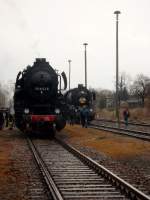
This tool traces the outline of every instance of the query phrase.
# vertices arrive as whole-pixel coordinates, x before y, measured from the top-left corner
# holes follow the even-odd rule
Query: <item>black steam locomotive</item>
[[[88,121],[94,120],[95,114],[93,106],[93,102],[95,99],[95,93],[89,90],[81,84],[79,84],[77,88],[72,89],[66,92],[65,97],[66,103],[68,106],[68,111],[67,116],[69,116],[69,118],[74,118],[75,122],[78,123],[80,122],[80,114],[81,110],[85,107],[87,107],[89,111],[88,117]]]
[[[67,81],[66,76],[64,72],[60,75],[54,70],[44,58],[37,58],[32,67],[28,65],[23,71],[18,73],[16,80],[14,98],[15,122],[16,126],[20,129],[24,131],[39,132],[49,132],[53,135],[56,130],[60,130],[65,127],[66,121],[64,115],[64,106],[65,104],[64,97],[61,92],[61,79],[63,76],[64,84],[64,90],[67,86]]]

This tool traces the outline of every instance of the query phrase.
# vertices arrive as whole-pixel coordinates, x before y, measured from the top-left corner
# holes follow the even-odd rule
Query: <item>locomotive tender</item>
[[[32,67],[28,65],[23,71],[18,73],[16,80],[14,98],[15,122],[16,126],[21,130],[27,132],[25,131],[38,132],[48,132],[54,136],[55,130],[60,130],[64,128],[66,124],[66,120],[65,119],[63,110],[65,105],[64,97],[61,92],[62,88],[61,87],[61,79],[63,76],[64,84],[64,90],[67,86],[67,81],[66,76],[64,72],[60,75],[49,65],[45,58],[37,58]]]
[[[65,97],[66,103],[68,106],[69,107],[68,112],[68,116],[70,116],[74,115],[74,118],[75,122],[79,123],[80,121],[80,111],[81,111],[83,107],[87,107],[89,111],[88,121],[90,121],[94,119],[95,115],[94,109],[93,102],[95,99],[95,93],[89,90],[81,84],[80,85],[79,83],[77,88],[74,88],[66,92]]]

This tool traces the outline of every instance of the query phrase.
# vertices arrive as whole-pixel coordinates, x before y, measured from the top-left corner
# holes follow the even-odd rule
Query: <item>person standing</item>
[[[87,128],[88,124],[89,112],[89,110],[87,106],[85,106],[81,109],[80,114],[81,121],[82,127],[83,127]]]
[[[10,114],[9,117],[9,129],[12,130],[14,125],[14,119],[12,114]]]
[[[6,112],[5,115],[5,126],[8,127],[9,121],[8,112]]]
[[[4,125],[4,117],[3,112],[0,112],[0,129],[1,131]]]
[[[128,120],[130,116],[130,114],[128,108],[126,108],[123,112],[123,113],[124,122],[127,128],[128,125]]]
[[[70,109],[70,116],[69,114],[70,121],[70,125],[74,125],[75,112],[75,108],[72,106]]]

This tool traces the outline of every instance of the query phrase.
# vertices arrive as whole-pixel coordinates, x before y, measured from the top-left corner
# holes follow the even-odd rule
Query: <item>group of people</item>
[[[83,125],[81,126],[87,128],[88,127],[89,115],[89,108],[86,106],[84,106],[80,108],[80,110],[78,114],[79,116],[77,117],[81,118],[78,120],[80,120],[80,124]],[[126,108],[124,109],[122,114],[123,114],[124,123],[126,127],[128,126],[129,116],[130,118],[130,113],[128,108]],[[77,114],[75,113],[75,109],[71,108],[73,109],[70,109],[70,113],[69,117],[70,115],[69,121],[70,125],[73,125],[75,122],[75,118]]]
[[[0,130],[2,130],[4,126],[9,127],[9,129],[13,129],[14,125],[14,119],[13,115],[6,113],[0,112]],[[89,112],[89,108],[87,106],[83,106],[80,110],[79,116],[80,118],[80,122],[82,126],[83,127],[87,128],[88,126]],[[128,108],[126,108],[123,111],[123,115],[124,121],[126,128],[128,125],[128,120],[130,116],[130,114]],[[75,120],[75,114],[76,114],[74,109],[72,109],[70,113],[70,125],[73,125]]]
[[[1,130],[5,127],[3,126],[8,127],[10,128],[8,129],[13,129],[14,125],[14,119],[13,115],[9,114],[6,112],[7,113],[0,112],[0,130]]]
[[[84,106],[77,110],[77,111],[73,108],[71,109],[70,107],[69,120],[70,125],[72,125],[77,121],[81,123],[79,124],[83,125],[81,126],[86,128],[88,127],[89,115],[89,109],[85,104]]]

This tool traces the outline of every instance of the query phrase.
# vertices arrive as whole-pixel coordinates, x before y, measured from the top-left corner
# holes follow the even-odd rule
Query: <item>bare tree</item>
[[[0,87],[0,107],[5,107],[6,103],[6,97],[3,90],[2,89],[1,85]]]
[[[110,90],[102,89],[98,89],[100,90],[96,90],[96,107],[102,109],[102,108],[106,108],[107,104],[106,106],[108,98],[111,98],[113,102],[114,95],[112,91]]]
[[[131,94],[141,99],[142,101],[143,107],[144,105],[144,101],[146,93],[146,86],[149,79],[149,77],[142,74],[138,74],[140,75],[137,75],[131,87]]]
[[[0,83],[0,107],[9,107],[9,104],[10,100],[14,99],[13,98],[14,89],[14,85],[12,81],[9,81],[5,84]]]
[[[129,97],[129,90],[131,82],[131,78],[127,73],[123,72],[120,74],[119,81],[119,86],[118,84],[119,88],[119,102],[122,101],[126,101]]]

